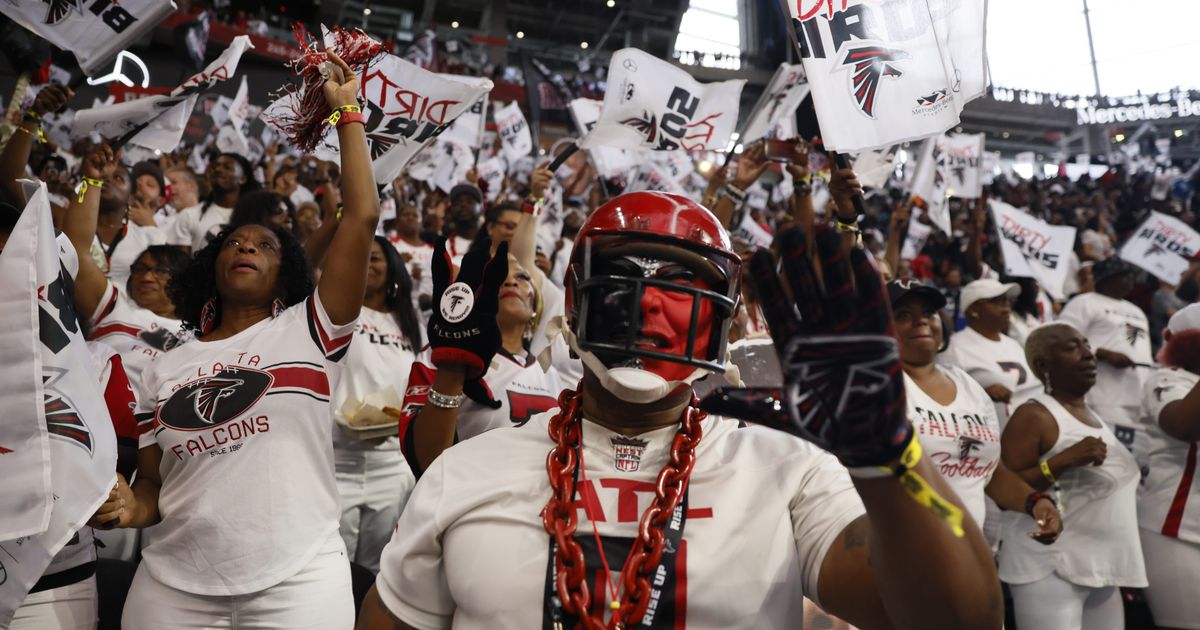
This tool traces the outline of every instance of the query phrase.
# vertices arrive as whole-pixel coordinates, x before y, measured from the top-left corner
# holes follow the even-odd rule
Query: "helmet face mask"
[[[719,373],[724,372],[728,330],[739,298],[740,259],[727,248],[714,247],[692,239],[648,231],[590,230],[579,234],[572,257],[575,262],[567,275],[575,313],[573,329],[579,349],[591,352],[608,368],[641,368],[657,373],[668,381],[683,380],[697,369]]]

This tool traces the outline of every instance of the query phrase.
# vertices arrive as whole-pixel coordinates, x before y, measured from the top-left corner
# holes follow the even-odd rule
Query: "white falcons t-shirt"
[[[905,374],[905,380],[908,416],[914,427],[926,457],[938,470],[959,496],[977,524],[982,527],[985,519],[985,489],[998,465],[1001,450],[999,425],[992,402],[979,384],[958,367],[939,367],[954,381],[957,391],[955,400],[948,405],[942,405],[931,398]]]
[[[1152,360],[1148,321],[1144,312],[1131,302],[1115,299],[1093,292],[1080,295],[1072,299],[1060,313],[1058,321],[1072,325],[1086,337],[1094,352],[1103,349],[1124,354],[1136,363],[1150,364]],[[1088,404],[1099,409],[1103,418],[1105,407],[1124,407],[1133,409],[1140,408],[1143,382],[1149,374],[1147,370],[1140,368],[1116,368],[1104,362],[1098,362],[1096,385],[1088,393]]]
[[[993,341],[969,327],[953,334],[945,352],[938,355],[938,363],[945,366],[955,366],[965,371],[984,389],[998,383],[1013,393],[1010,403],[993,402],[1001,428],[1006,424],[1011,411],[1041,390],[1041,384],[1028,365],[1022,345],[1012,338],[1002,334],[1000,341]]]
[[[1149,460],[1149,473],[1139,489],[1138,507],[1139,527],[1200,545],[1200,481],[1197,477],[1197,443],[1181,441],[1166,434],[1159,425],[1159,417],[1163,408],[1169,403],[1183,399],[1200,380],[1198,376],[1185,370],[1176,368],[1162,368],[1155,371],[1145,385],[1143,403],[1147,452]]]
[[[171,224],[167,233],[167,244],[191,247],[193,254],[205,247],[208,243],[230,220],[232,213],[232,209],[212,203],[202,215],[203,202],[182,210],[177,214]]]
[[[315,293],[306,300],[227,339],[208,342],[196,340],[162,356],[144,376],[144,394],[139,396],[140,447],[161,447],[159,510],[162,519],[142,557],[144,565],[158,581],[188,593],[217,596],[239,595],[263,590],[297,574],[339,528],[340,507],[335,485],[329,400],[356,323],[333,326]]]
[[[406,339],[392,314],[363,307],[356,328],[354,339],[343,362],[342,374],[333,393],[333,415],[344,418],[343,409],[348,401],[354,404],[362,403],[366,397],[392,386],[397,396],[403,396],[416,355],[411,341]],[[358,450],[398,450],[398,444],[395,439],[374,443],[357,439],[342,427],[334,426],[334,447]]]
[[[761,427],[739,429],[736,421],[710,417],[705,421],[687,496],[686,516],[675,560],[667,560],[652,628],[799,628],[803,615],[804,596],[817,600],[820,569],[830,545],[864,509],[846,471],[832,456],[795,437]],[[543,628],[550,543],[541,514],[551,493],[545,461],[552,445],[546,429],[553,412],[547,412],[518,427],[495,430],[447,449],[420,479],[382,556],[376,587],[383,602],[394,615],[415,628],[518,629]],[[585,420],[582,431],[585,474],[579,483],[577,543],[583,548],[589,584],[598,610],[609,611],[596,537],[597,533],[616,582],[642,515],[653,501],[655,480],[667,460],[677,426],[667,427],[629,438]]]
[[[147,309],[141,308],[129,297],[119,291],[113,282],[109,280],[104,293],[104,297],[88,321],[89,340],[101,341],[113,347],[121,357],[130,381],[135,388],[139,387],[144,373],[160,355],[191,339],[191,335],[183,331],[181,320],[163,317]]]

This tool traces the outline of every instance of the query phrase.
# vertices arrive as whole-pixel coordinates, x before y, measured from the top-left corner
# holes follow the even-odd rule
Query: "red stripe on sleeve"
[[[1185,469],[1163,525],[1162,534],[1171,537],[1178,537],[1184,513],[1195,474],[1197,462],[1197,442],[1192,442],[1189,447]]]
[[[102,326],[95,327],[91,332],[90,339],[95,340],[111,334],[125,334],[137,338],[142,330],[136,327],[118,323],[113,323]]]
[[[92,324],[93,325],[97,324],[109,316],[114,310],[118,300],[118,291],[115,285],[109,284],[110,289],[107,301],[99,311],[97,316],[93,319]]]
[[[316,292],[309,299],[309,316],[319,336],[322,349],[326,355],[332,354],[343,347],[350,343],[353,336],[353,328],[342,337],[332,338],[326,330],[316,310]]]
[[[314,368],[299,366],[285,366],[271,369],[267,371],[275,378],[271,388],[297,388],[306,389],[322,396],[328,396],[330,392],[328,379],[325,373]]]
[[[110,370],[104,393],[105,402],[110,414],[117,438],[136,439],[140,435],[133,411],[136,404],[135,396],[130,385],[124,368],[119,355],[113,355],[110,360]]]

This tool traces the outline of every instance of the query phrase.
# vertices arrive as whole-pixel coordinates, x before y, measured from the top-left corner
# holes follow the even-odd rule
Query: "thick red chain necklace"
[[[698,399],[694,396],[684,412],[681,425],[672,442],[670,458],[658,475],[654,501],[641,516],[637,536],[621,574],[622,593],[608,624],[590,613],[591,594],[585,579],[586,568],[583,550],[574,537],[578,524],[575,502],[575,474],[580,462],[582,412],[580,394],[567,388],[559,396],[559,412],[549,421],[548,434],[555,444],[547,458],[547,468],[552,494],[543,511],[544,528],[556,541],[556,589],[564,610],[579,618],[579,626],[589,630],[616,630],[632,627],[639,623],[649,607],[651,591],[650,576],[661,560],[664,544],[664,529],[685,494],[695,462],[695,450],[702,436],[702,422],[708,415],[698,408]]]

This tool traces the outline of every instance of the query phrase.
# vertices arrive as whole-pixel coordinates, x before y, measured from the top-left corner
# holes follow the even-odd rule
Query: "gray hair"
[[[1025,354],[1028,365],[1033,369],[1035,376],[1044,383],[1048,376],[1040,371],[1036,365],[1040,362],[1044,366],[1048,359],[1053,343],[1059,340],[1064,333],[1078,332],[1074,327],[1065,323],[1057,322],[1042,325],[1035,329],[1028,335],[1025,345]]]

